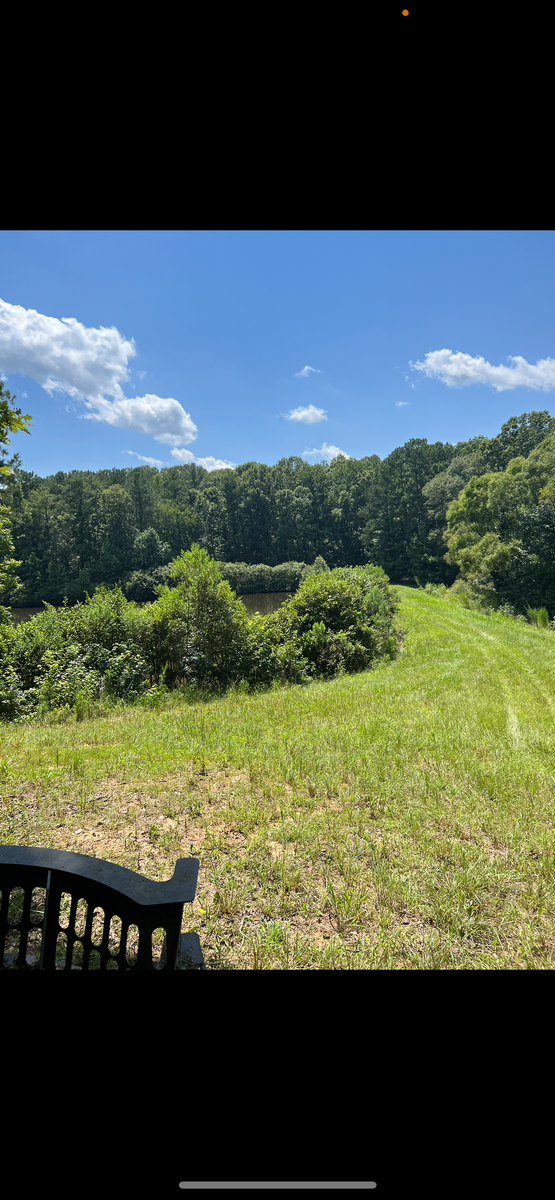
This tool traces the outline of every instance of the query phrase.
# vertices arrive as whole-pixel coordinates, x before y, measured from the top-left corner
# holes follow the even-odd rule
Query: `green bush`
[[[171,688],[182,687],[188,695],[240,686],[250,690],[282,683],[295,683],[368,669],[376,659],[395,653],[394,598],[382,568],[372,567],[309,570],[296,592],[274,615],[249,617],[245,608],[206,551],[196,545],[179,555],[168,568],[168,583],[157,587],[158,599],[142,606],[127,600],[119,587],[101,588],[83,603],[56,609],[50,606],[26,623],[0,625],[0,720],[12,720],[32,713],[85,716],[101,701],[158,703]]]
[[[380,567],[367,566],[335,569],[308,576],[295,595],[266,621],[280,632],[282,642],[296,645],[306,660],[310,673],[321,678],[344,672],[351,673],[367,669],[375,659],[394,655],[397,645],[393,622],[396,604],[385,574]]]
[[[24,695],[19,677],[12,665],[5,665],[0,671],[0,720],[4,721],[13,719],[21,715],[23,706]]]
[[[196,684],[206,687],[224,687],[244,676],[247,667],[248,625],[249,619],[244,605],[235,596],[228,582],[222,578],[216,562],[197,544],[190,551],[184,552],[171,564],[169,575],[175,586],[160,586],[158,599],[144,610],[149,624],[148,657],[154,676],[159,679],[164,671],[164,681],[168,686]]]
[[[149,571],[139,570],[133,572],[125,585],[125,593],[128,599],[139,603],[153,601],[156,597],[157,588],[167,582],[169,571],[169,566],[160,566]]]
[[[89,706],[100,696],[135,699],[149,682],[149,667],[143,653],[147,641],[148,623],[144,611],[128,602],[116,586],[113,590],[101,588],[83,604],[57,609],[47,605],[44,611],[27,622],[0,626],[0,714],[5,720],[32,711],[50,711],[56,708]]]
[[[442,583],[437,584],[429,582],[427,582],[423,590],[428,594],[444,598],[447,596],[448,590],[447,586]]]
[[[304,582],[305,579],[313,575],[328,571],[329,568],[325,561],[321,556],[317,556],[313,565],[305,567],[301,576],[301,582]]]
[[[218,562],[218,567],[223,578],[227,580],[231,587],[238,595],[271,592],[295,592],[305,572],[313,568],[307,568],[306,563],[298,562],[291,562],[283,563],[273,567],[262,564],[253,565],[241,563]]]

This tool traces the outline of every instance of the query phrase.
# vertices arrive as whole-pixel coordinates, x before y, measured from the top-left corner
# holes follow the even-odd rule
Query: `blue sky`
[[[138,465],[143,459],[166,465],[195,460],[206,464],[278,461],[279,457],[304,454],[310,463],[340,450],[356,458],[375,453],[382,457],[411,437],[455,442],[479,433],[493,435],[510,415],[533,409],[552,409],[555,379],[555,233],[551,231],[299,231],[241,232],[1,231],[0,236],[0,370],[33,420],[31,437],[17,435],[11,440],[27,469],[46,474],[62,470]]]

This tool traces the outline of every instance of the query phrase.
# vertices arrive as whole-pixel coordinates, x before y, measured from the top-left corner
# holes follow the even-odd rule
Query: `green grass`
[[[555,634],[547,630],[466,610],[447,600],[400,587],[403,646],[398,658],[366,674],[251,696],[239,694],[192,706],[171,695],[157,710],[127,709],[106,718],[57,725],[44,723],[0,726],[0,837],[3,842],[71,848],[117,861],[153,878],[168,878],[177,856],[195,853],[201,860],[197,897],[183,925],[198,931],[208,967],[218,969],[552,969],[555,961]]]

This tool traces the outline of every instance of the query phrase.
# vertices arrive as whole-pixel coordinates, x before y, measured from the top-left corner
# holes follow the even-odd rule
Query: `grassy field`
[[[482,616],[416,590],[398,588],[404,642],[398,658],[366,674],[254,696],[238,694],[192,706],[171,695],[157,710],[131,709],[85,722],[0,726],[0,838],[3,843],[50,846],[105,857],[154,878],[169,878],[176,858],[194,853],[201,861],[195,905],[186,907],[183,929],[197,929],[208,969],[551,969],[555,963],[555,634],[510,619]]]

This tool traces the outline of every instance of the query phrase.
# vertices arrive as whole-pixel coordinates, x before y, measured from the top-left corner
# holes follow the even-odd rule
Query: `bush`
[[[264,564],[252,565],[244,563],[232,563],[218,562],[217,565],[223,578],[227,580],[231,587],[238,595],[271,592],[293,592],[297,589],[305,571],[310,570],[305,563],[297,562],[288,562],[272,567]]]
[[[159,587],[159,599],[145,610],[149,625],[148,656],[154,676],[159,679],[164,671],[164,681],[168,686],[196,684],[206,687],[223,687],[242,678],[247,670],[248,616],[244,605],[235,596],[228,582],[222,578],[216,562],[199,545],[193,545],[190,551],[184,552],[171,564],[169,575],[176,585]]]
[[[9,721],[21,715],[24,695],[19,677],[13,666],[9,665],[3,667],[0,673],[0,720]]]
[[[271,686],[276,680],[282,684],[307,682],[311,676],[308,660],[304,656],[302,642],[293,634],[285,638],[275,613],[268,616],[255,615],[249,619],[247,640],[245,648],[245,667],[244,676],[251,689]]]
[[[344,672],[352,673],[366,669],[377,659],[395,654],[397,644],[394,628],[395,599],[388,585],[388,578],[380,567],[339,568],[308,576],[294,596],[266,621],[279,632],[281,642],[296,646],[307,663],[310,673],[319,677],[327,677]]]
[[[482,594],[474,587],[472,582],[464,579],[458,578],[448,591],[448,596],[458,602],[462,607],[476,611],[483,611],[485,604]]]
[[[88,707],[101,696],[133,699],[142,692],[148,682],[149,668],[143,652],[147,641],[148,622],[143,611],[127,601],[119,588],[110,589],[101,588],[83,604],[56,609],[46,604],[44,612],[16,626],[0,625],[0,716],[7,720],[35,709],[41,712],[65,708]]]
[[[57,609],[50,606],[26,623],[0,625],[0,720],[11,720],[36,712],[63,719],[73,713],[79,718],[89,714],[101,699],[157,704],[170,688],[182,687],[191,695],[238,686],[249,690],[281,683],[298,683],[366,669],[376,660],[395,653],[396,641],[393,625],[395,601],[382,568],[373,567],[309,570],[297,592],[272,616],[250,616],[206,551],[196,545],[173,561],[168,570],[169,583],[157,586],[158,599],[142,607],[127,600],[119,587],[100,589],[84,603]]]
[[[312,566],[305,567],[301,576],[301,583],[310,576],[328,571],[329,569],[324,559],[319,555]]]
[[[46,650],[42,659],[36,687],[29,691],[35,699],[39,713],[66,708],[90,709],[100,690],[100,677],[97,672],[88,668],[79,646],[66,646],[63,651]]]
[[[155,600],[157,588],[167,582],[169,571],[169,566],[161,566],[149,571],[134,571],[125,585],[125,592],[128,599],[138,602],[151,602]]]
[[[448,590],[447,586],[442,583],[437,584],[428,582],[423,589],[426,594],[434,595],[443,598],[447,597]]]
[[[499,606],[497,610],[496,610],[499,615],[508,618],[515,619],[517,615],[514,606],[508,603]]]

